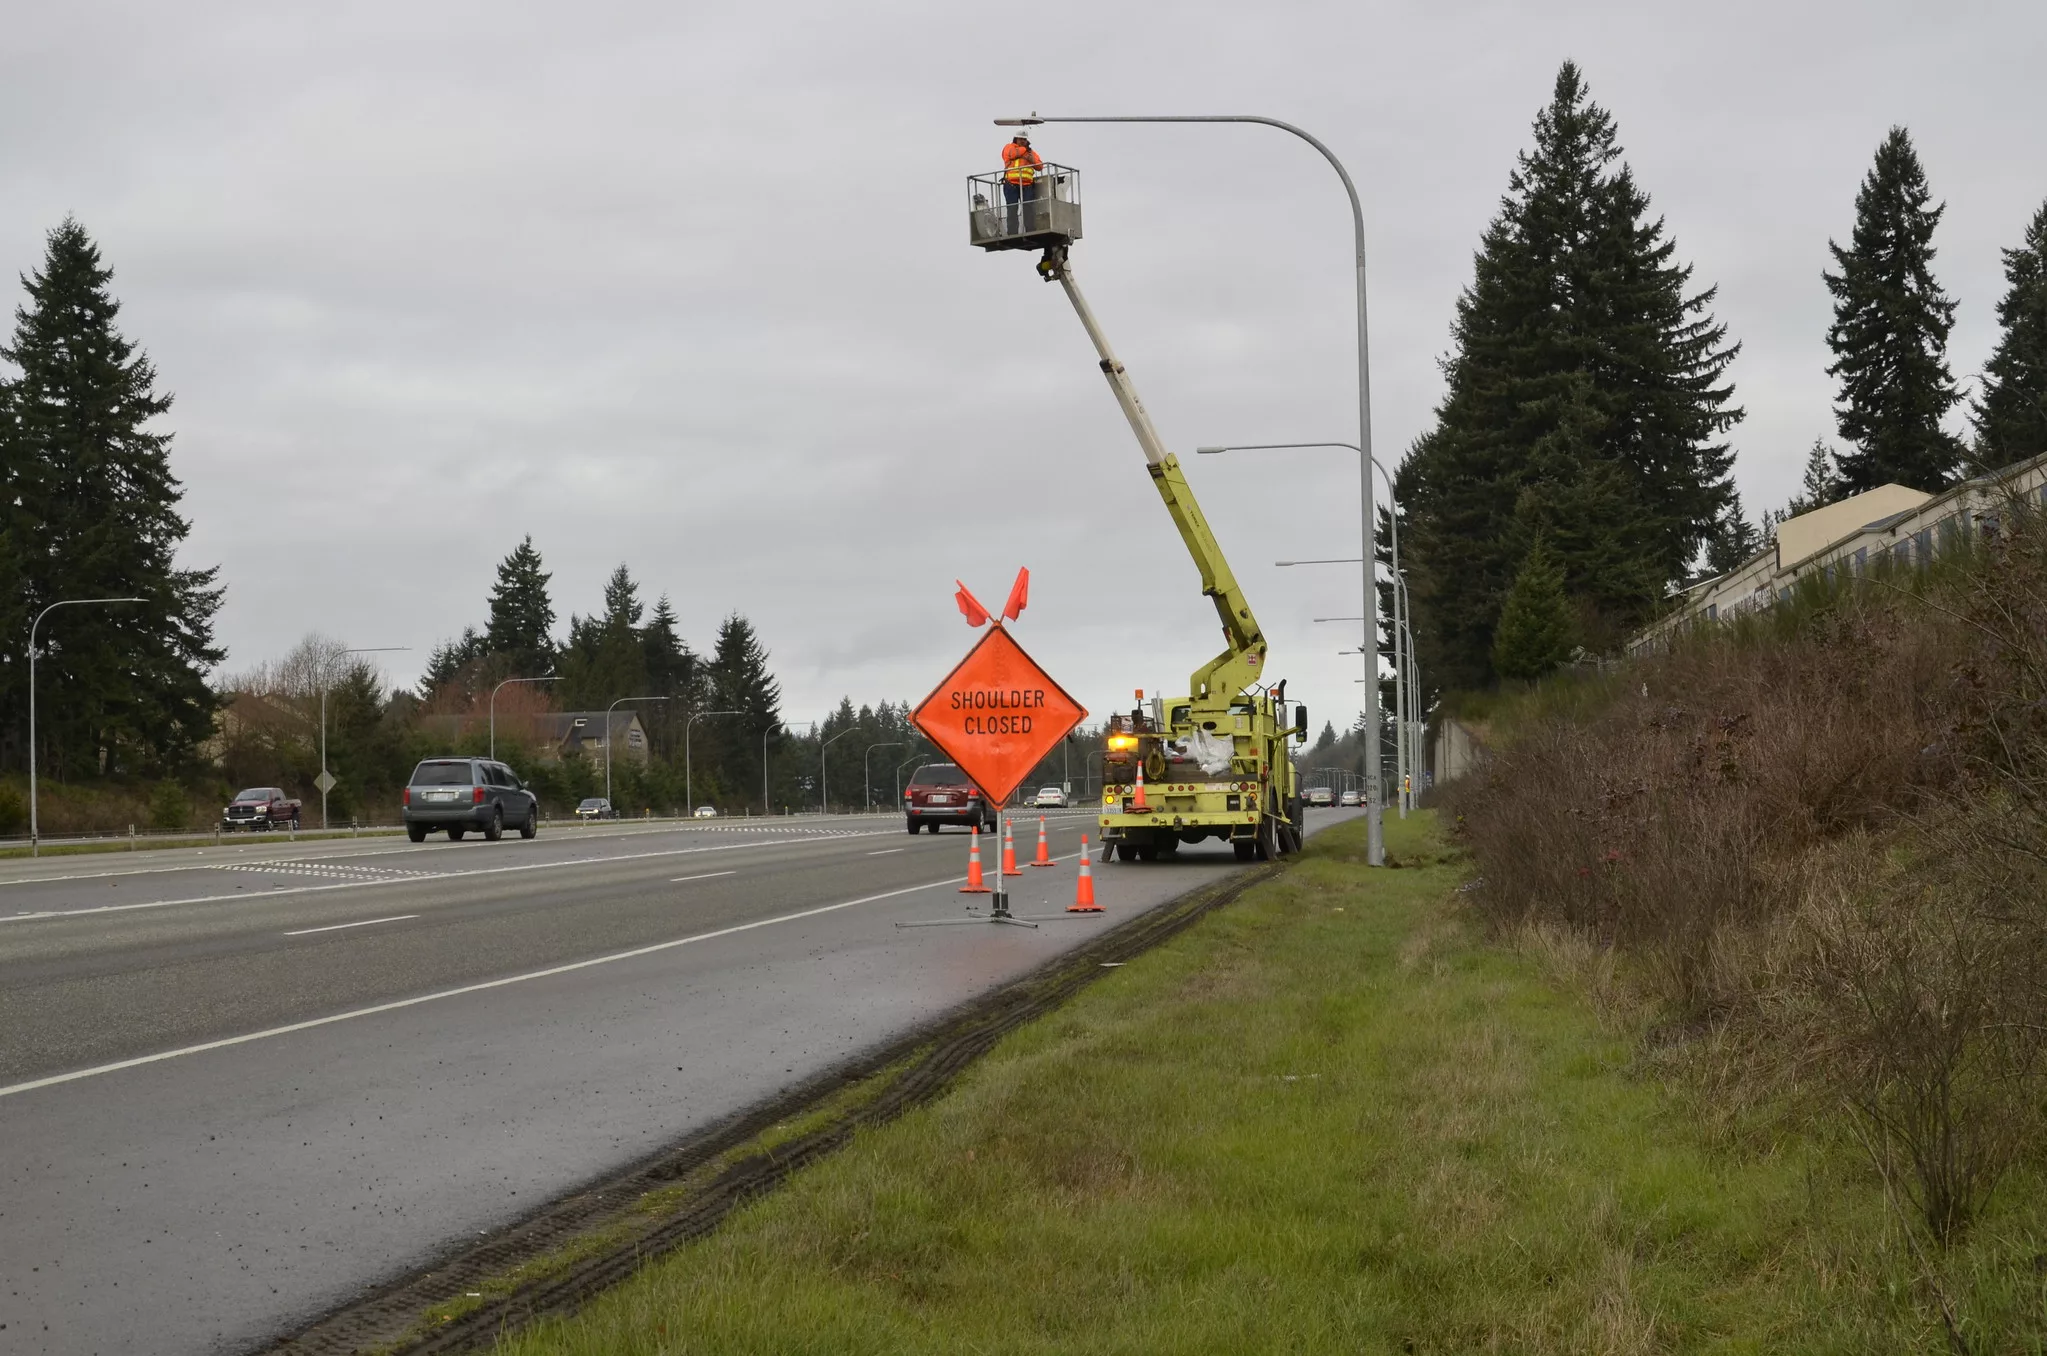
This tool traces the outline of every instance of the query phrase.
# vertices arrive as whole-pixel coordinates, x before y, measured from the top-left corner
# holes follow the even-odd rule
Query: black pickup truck
[[[220,827],[225,831],[289,828],[295,829],[300,825],[301,801],[287,797],[280,787],[259,787],[240,791],[224,810]]]

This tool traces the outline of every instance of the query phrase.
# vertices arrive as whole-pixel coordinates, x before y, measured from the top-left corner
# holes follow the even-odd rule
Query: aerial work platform
[[[1081,205],[1077,170],[1049,162],[1036,169],[1031,185],[1009,185],[1004,169],[969,177],[970,207],[970,243],[986,250],[1039,250],[1070,245],[1081,236]],[[1009,201],[1011,190],[1017,200]]]

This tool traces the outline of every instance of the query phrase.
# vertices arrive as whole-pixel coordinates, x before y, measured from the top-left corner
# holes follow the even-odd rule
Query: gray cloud
[[[964,244],[963,175],[995,164],[993,116],[1021,111],[1253,111],[1302,122],[1345,157],[1369,200],[1377,447],[1389,461],[1427,424],[1454,297],[1559,60],[1575,56],[1619,121],[1629,158],[1739,340],[1740,486],[1753,509],[1784,499],[1811,438],[1830,433],[1825,242],[1850,230],[1853,192],[1887,126],[1909,124],[1949,214],[1939,237],[1941,281],[1962,300],[1955,365],[1973,370],[1991,345],[1999,258],[2047,190],[2039,146],[2047,21],[2037,4],[1577,5],[1042,5],[1023,10],[908,2],[860,6],[452,5],[48,7],[12,16],[0,66],[0,259],[31,268],[45,228],[74,211],[107,250],[129,333],[149,349],[170,389],[195,560],[227,566],[230,668],[282,654],[304,631],[417,648],[390,671],[409,679],[434,641],[480,619],[493,564],[527,531],[546,553],[563,611],[594,609],[603,576],[621,559],[675,606],[697,644],[735,607],[760,625],[799,720],[838,698],[920,697],[970,639],[949,608],[953,577],[997,596],[1024,562],[1038,581],[1020,636],[1087,703],[1101,711],[1135,687],[1174,687],[1215,648],[1215,626],[1070,312],[1019,256],[982,257]],[[1085,173],[1089,231],[1075,265],[1171,444],[1353,436],[1347,224],[1336,184],[1308,149],[1262,129],[1048,128],[1040,148]],[[1338,453],[1201,459],[1191,471],[1298,694],[1339,719],[1356,705],[1348,638],[1307,618],[1357,610],[1354,572],[1271,569],[1274,557],[1347,554],[1357,541],[1355,466]]]

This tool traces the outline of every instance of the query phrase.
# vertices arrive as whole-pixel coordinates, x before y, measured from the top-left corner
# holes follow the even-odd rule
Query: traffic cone
[[[1040,821],[1040,829],[1035,860],[1029,864],[1033,867],[1050,867],[1055,865],[1050,855],[1046,829],[1046,819],[1041,816]]]
[[[1068,912],[1086,913],[1103,911],[1095,900],[1090,867],[1087,836],[1083,835],[1075,902],[1069,907]]]
[[[978,837],[979,833],[978,826],[973,826],[972,831],[967,882],[958,892],[963,893],[991,893],[990,889],[984,885]]]
[[[1002,876],[1021,876],[1022,872],[1016,866],[1013,836],[1013,821],[1005,820],[1002,848]]]
[[[1132,808],[1132,812],[1148,812],[1149,808],[1145,794],[1143,765],[1140,759],[1136,769],[1135,787]]]

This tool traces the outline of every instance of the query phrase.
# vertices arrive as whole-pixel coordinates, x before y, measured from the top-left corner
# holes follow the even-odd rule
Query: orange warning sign
[[[946,679],[920,704],[911,717],[916,726],[956,763],[993,804],[1004,804],[1029,773],[1088,713],[1038,667],[1000,624],[990,628]]]

